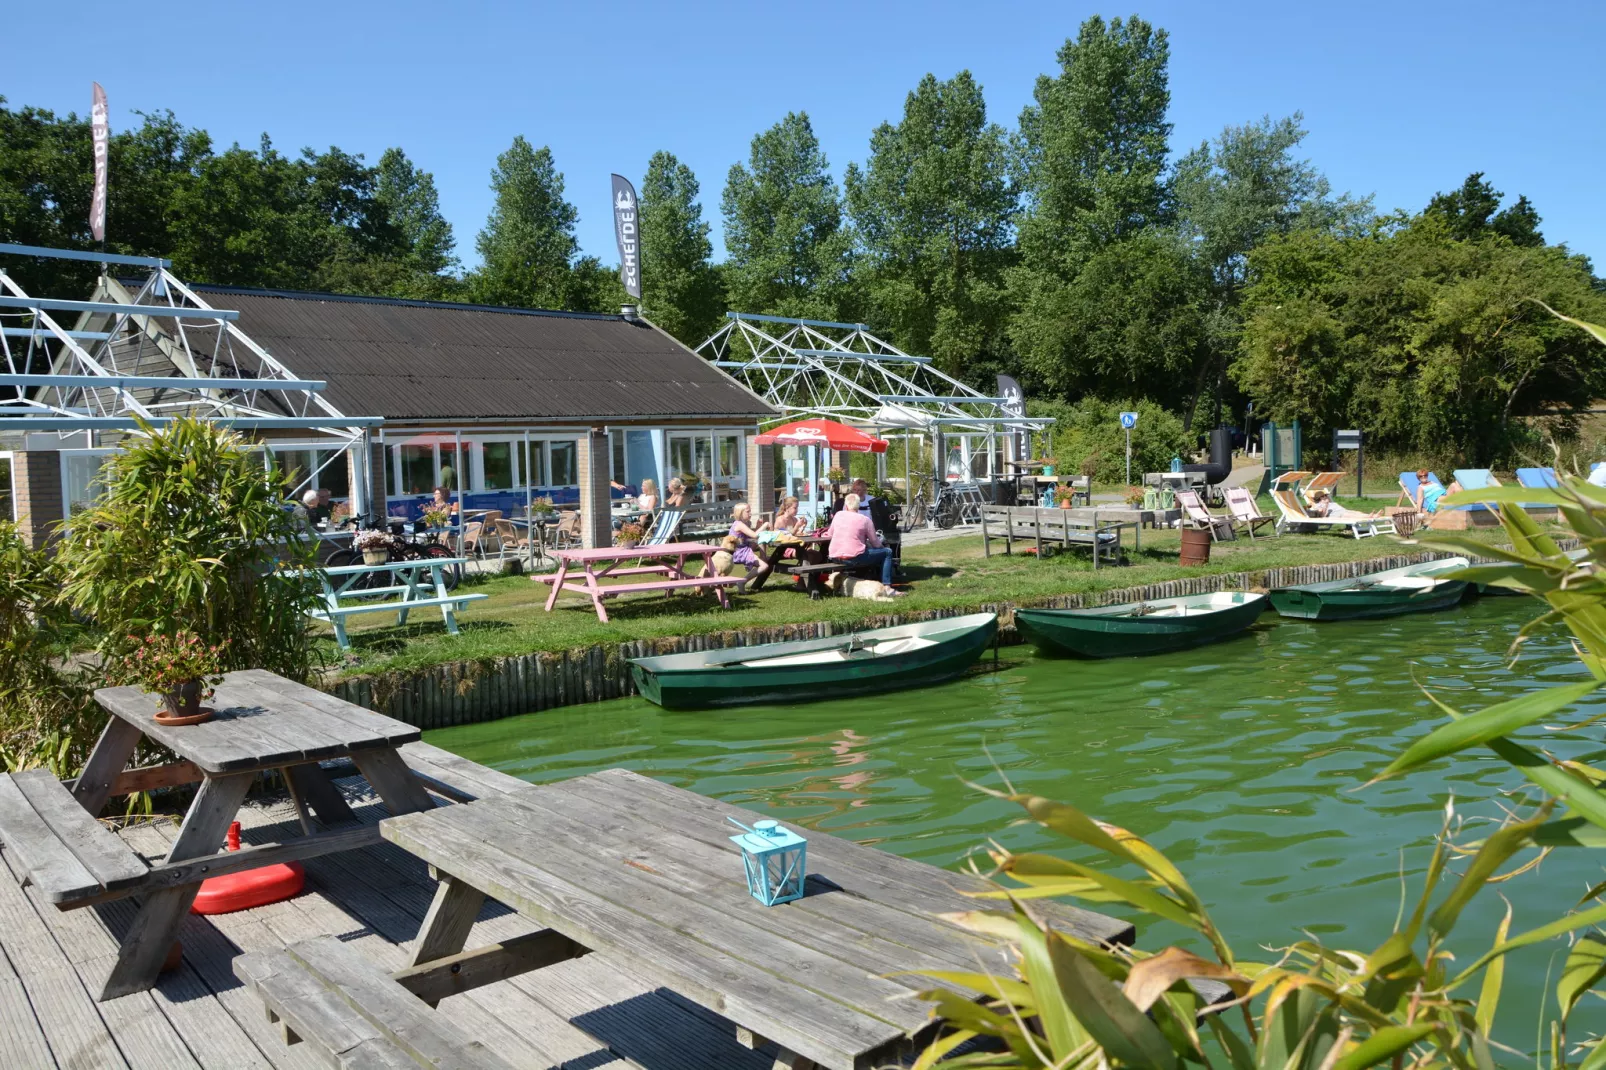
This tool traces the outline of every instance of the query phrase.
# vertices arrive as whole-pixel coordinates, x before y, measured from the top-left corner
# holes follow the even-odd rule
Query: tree
[[[1003,272],[1011,258],[1011,223],[1018,202],[1010,180],[1008,139],[1000,126],[988,123],[982,90],[967,70],[943,83],[928,73],[907,97],[899,124],[882,123],[872,134],[870,157],[863,171],[850,163],[845,178],[847,202],[867,259],[862,268],[871,314],[878,324],[890,325],[891,336],[909,351],[931,355],[953,375],[999,360],[1008,347],[1003,328],[1008,304]]]
[[[1559,247],[1520,247],[1495,239],[1457,240],[1442,217],[1423,215],[1405,224],[1380,225],[1367,235],[1349,238],[1309,230],[1273,238],[1250,253],[1250,283],[1245,293],[1243,348],[1231,374],[1266,416],[1281,423],[1299,417],[1313,433],[1341,426],[1366,428],[1379,449],[1405,450],[1428,462],[1461,461],[1477,467],[1501,464],[1541,447],[1531,416],[1580,413],[1606,386],[1606,366],[1601,348],[1548,314],[1534,299],[1594,322],[1606,316],[1606,297],[1597,290],[1586,260]]]
[[[511,147],[499,156],[491,181],[496,201],[476,244],[484,265],[472,278],[471,288],[477,300],[491,304],[551,308],[563,308],[571,290],[571,264],[579,249],[573,230],[579,212],[563,198],[564,178],[555,169],[550,148],[534,149],[524,137],[516,136]]]
[[[1306,135],[1299,112],[1288,117],[1226,127],[1214,142],[1203,143],[1179,160],[1172,177],[1172,196],[1179,232],[1207,270],[1211,293],[1210,336],[1192,377],[1192,395],[1183,406],[1190,424],[1202,396],[1212,392],[1215,401],[1210,422],[1218,422],[1228,383],[1227,369],[1240,344],[1239,306],[1249,252],[1271,236],[1302,228],[1354,233],[1371,217],[1371,201],[1332,196],[1329,183],[1309,162],[1292,156]]]
[[[1544,245],[1544,241],[1539,229],[1541,218],[1525,196],[1520,196],[1512,206],[1503,210],[1500,206],[1504,195],[1484,179],[1484,172],[1470,174],[1459,189],[1448,193],[1436,193],[1422,214],[1440,220],[1457,240],[1471,240],[1492,235],[1503,235],[1515,245],[1533,247]]]
[[[753,138],[748,164],[732,165],[721,201],[728,261],[725,272],[731,304],[744,311],[831,319],[843,314],[850,263],[850,236],[843,230],[840,195],[806,114],[789,113],[780,123]]]
[[[1164,169],[1170,126],[1165,117],[1169,101],[1167,35],[1135,17],[1124,22],[1093,17],[1082,23],[1077,40],[1066,42],[1057,55],[1062,71],[1057,77],[1039,76],[1032,103],[1021,114],[1017,165],[1028,205],[1018,234],[1022,266],[1010,275],[1010,292],[1017,311],[1011,316],[1010,337],[1027,366],[1046,380],[1068,384],[1084,379],[1083,328],[1065,315],[1068,307],[1087,307],[1086,295],[1103,292],[1102,279],[1131,270],[1114,268],[1116,262],[1135,260],[1141,263],[1163,254],[1160,244],[1124,247],[1104,261],[1098,276],[1078,285],[1078,276],[1100,253],[1134,239],[1165,221]],[[1151,388],[1145,382],[1135,393],[1145,397]],[[1155,308],[1144,319],[1167,315]],[[1175,353],[1162,362],[1174,364]]]
[[[417,169],[399,146],[385,150],[379,161],[376,178],[376,197],[387,210],[390,220],[399,230],[409,249],[410,266],[416,271],[428,275],[445,275],[459,264],[454,254],[455,242],[451,226],[440,213],[438,195],[431,173]]]
[[[1039,76],[1033,98],[1020,117],[1019,145],[1021,180],[1029,202],[1020,237],[1023,256],[1033,271],[1056,271],[1068,278],[1094,249],[1129,236],[1162,219],[1164,195],[1163,176],[1171,126],[1165,119],[1169,103],[1167,33],[1135,17],[1106,22],[1096,15],[1082,23],[1077,40],[1067,41],[1056,54],[1062,70],[1058,77]]]
[[[643,306],[654,323],[690,347],[699,344],[719,326],[725,296],[717,273],[711,263],[710,225],[702,219],[702,206],[697,200],[700,188],[693,171],[668,152],[659,150],[651,156],[640,194],[640,210]]]
[[[595,256],[583,256],[576,261],[569,274],[568,283],[561,306],[564,310],[609,314],[618,314],[622,306],[634,300],[624,289],[619,279],[618,265],[605,265]]]
[[[1087,394],[1103,397],[1143,397],[1184,412],[1194,391],[1195,370],[1208,352],[1210,297],[1208,272],[1176,235],[1158,227],[1098,250],[1069,283],[1040,289],[1013,332],[1026,370],[1052,396],[1075,399]]]

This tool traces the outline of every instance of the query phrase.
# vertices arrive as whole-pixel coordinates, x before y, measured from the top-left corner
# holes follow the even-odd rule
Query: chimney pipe
[[[629,322],[636,322],[639,318],[639,306],[632,304],[626,304],[621,307],[620,315],[623,319]]]

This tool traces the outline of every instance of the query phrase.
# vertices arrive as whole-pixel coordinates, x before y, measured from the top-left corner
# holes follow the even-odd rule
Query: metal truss
[[[940,432],[947,435],[994,434],[1036,429],[1051,425],[1053,420],[1013,415],[1005,409],[1006,398],[987,396],[939,370],[930,358],[910,355],[871,333],[867,325],[727,312],[728,322],[695,351],[732,374],[765,400],[783,411],[786,420],[820,417],[871,427]]]
[[[0,244],[0,254],[75,259],[145,270],[144,281],[126,285],[102,273],[90,300],[30,296],[11,276],[0,270],[0,431],[55,432],[62,437],[86,431],[135,431],[141,421],[158,426],[177,416],[200,417],[251,431],[302,429],[331,437],[333,449],[351,445],[380,419],[345,415],[320,396],[324,382],[300,379],[237,326],[238,312],[214,308],[170,272],[169,260]],[[70,328],[62,321],[74,314]]]

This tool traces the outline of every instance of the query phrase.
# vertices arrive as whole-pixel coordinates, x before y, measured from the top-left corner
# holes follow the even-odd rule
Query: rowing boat
[[[1040,647],[1097,658],[1158,653],[1206,644],[1233,637],[1248,628],[1266,607],[1265,594],[1231,591],[1174,597],[1086,609],[1017,609],[1015,619],[1022,633]]]
[[[864,631],[825,638],[652,657],[631,660],[631,674],[640,695],[666,708],[686,709],[778,702],[790,703],[917,687],[949,680],[963,673],[991,645],[997,632],[996,614],[982,613]]]
[[[1324,621],[1368,618],[1437,610],[1456,605],[1464,596],[1467,585],[1463,580],[1447,578],[1445,574],[1469,567],[1470,563],[1466,557],[1450,557],[1347,579],[1279,588],[1269,592],[1272,604],[1282,616]]]

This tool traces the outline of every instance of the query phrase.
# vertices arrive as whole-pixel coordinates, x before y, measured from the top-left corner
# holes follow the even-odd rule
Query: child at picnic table
[[[743,501],[732,508],[732,521],[725,544],[730,547],[733,540],[735,544],[730,550],[732,562],[746,567],[749,580],[760,579],[768,575],[772,568],[768,561],[756,552],[759,532],[769,527],[768,522],[761,522],[756,528],[750,525],[751,506]]]
[[[809,533],[809,523],[799,516],[799,499],[793,496],[787,496],[782,501],[774,519],[773,529],[781,533],[799,536]]]

